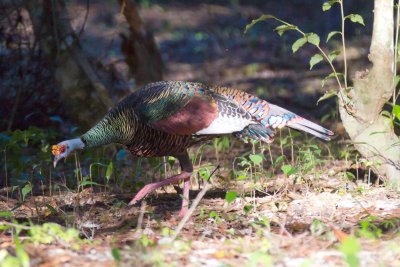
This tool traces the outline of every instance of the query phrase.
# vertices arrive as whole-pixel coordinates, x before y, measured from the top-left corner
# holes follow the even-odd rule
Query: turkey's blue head
[[[73,139],[64,141],[52,146],[52,153],[54,157],[53,164],[55,168],[57,164],[60,159],[65,158],[69,155],[75,150],[84,148],[84,144],[80,138],[75,138],[77,139]]]

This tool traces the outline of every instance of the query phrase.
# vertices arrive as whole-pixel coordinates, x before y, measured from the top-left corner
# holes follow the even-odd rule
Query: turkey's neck
[[[69,142],[70,149],[73,151],[80,149],[84,149],[85,147],[85,145],[81,139],[82,138],[76,138],[74,139],[70,139]]]
[[[91,129],[81,136],[81,140],[85,143],[85,148],[95,147],[109,144],[114,143],[127,144],[134,138],[138,122],[137,116],[133,112],[128,109],[122,109],[120,108],[111,110],[108,114]]]

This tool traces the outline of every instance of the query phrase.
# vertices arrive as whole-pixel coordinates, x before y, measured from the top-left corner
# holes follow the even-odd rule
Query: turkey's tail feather
[[[261,122],[262,125],[266,127],[279,128],[283,128],[281,127],[287,126],[291,128],[309,133],[315,136],[327,141],[331,140],[330,136],[331,136],[335,133],[317,124],[305,119],[298,115],[280,107],[272,104],[268,104],[270,109],[268,115]]]
[[[290,122],[286,125],[291,128],[309,133],[324,140],[329,141],[331,140],[331,137],[334,133],[331,131],[322,127],[321,126],[303,118],[302,117],[299,121],[291,123],[292,122]]]

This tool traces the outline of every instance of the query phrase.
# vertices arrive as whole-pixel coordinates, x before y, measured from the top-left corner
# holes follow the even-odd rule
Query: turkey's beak
[[[55,169],[58,161],[59,161],[60,157],[58,156],[54,156],[53,165]]]

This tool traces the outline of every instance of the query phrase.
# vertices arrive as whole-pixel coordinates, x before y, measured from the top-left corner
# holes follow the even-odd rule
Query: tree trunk
[[[121,7],[121,12],[124,16],[129,30],[125,31],[121,31],[120,35],[122,39],[122,45],[121,49],[125,56],[126,63],[129,65],[131,72],[138,86],[142,86],[150,82],[158,81],[162,80],[162,72],[163,66],[162,59],[155,42],[152,34],[146,30],[145,26],[140,16],[137,8],[133,0],[118,0]]]
[[[394,32],[393,0],[375,0],[373,32],[369,58],[373,65],[372,69],[359,72],[356,73],[354,80],[354,87],[344,99],[339,97],[340,105],[339,111],[345,128],[356,148],[362,156],[373,163],[372,169],[383,179],[388,179],[394,184],[400,186],[400,139],[395,134],[392,120],[381,113],[386,102],[391,98],[394,86],[393,80],[394,52],[394,42],[393,38]],[[352,103],[353,114],[348,114],[344,101]]]
[[[36,40],[44,56],[53,67],[55,77],[60,89],[61,103],[65,105],[68,115],[72,122],[86,128],[101,118],[107,111],[111,107],[123,96],[117,88],[122,86],[128,88],[127,82],[111,71],[107,70],[98,60],[92,59],[83,52],[77,35],[72,28],[67,9],[63,0],[56,1],[50,0],[33,0],[25,2],[25,6],[29,13],[32,23]],[[137,85],[143,85],[148,82],[162,80],[162,60],[152,36],[146,32],[136,8],[130,1],[120,0],[122,12],[126,19],[128,30],[121,33],[122,43],[122,51],[134,77]]]
[[[102,81],[100,80],[88,59],[82,52],[78,38],[73,31],[64,1],[40,0],[34,0],[32,1],[26,1],[25,5],[30,15],[36,39],[44,56],[53,67],[55,77],[60,89],[60,101],[66,108],[68,117],[75,123],[85,128],[101,118],[113,104]]]

